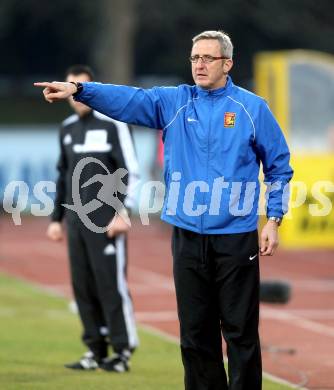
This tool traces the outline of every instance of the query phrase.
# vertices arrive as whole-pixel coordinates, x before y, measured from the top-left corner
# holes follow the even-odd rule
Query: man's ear
[[[233,60],[231,59],[226,59],[223,64],[223,67],[226,74],[230,71],[233,66]]]

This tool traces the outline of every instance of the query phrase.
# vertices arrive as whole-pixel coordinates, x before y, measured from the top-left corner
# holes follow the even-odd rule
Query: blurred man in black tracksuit
[[[92,370],[99,367],[107,371],[122,372],[129,370],[129,361],[131,354],[138,345],[138,341],[131,298],[129,294],[126,278],[127,259],[126,240],[126,233],[128,229],[127,210],[133,206],[131,193],[138,178],[138,167],[129,127],[125,124],[111,119],[78,102],[71,97],[68,102],[76,113],[63,121],[60,132],[60,155],[57,168],[59,173],[55,203],[55,207],[47,233],[50,239],[57,241],[63,239],[63,230],[61,222],[65,217],[66,222],[72,286],[83,327],[82,339],[89,349],[79,361],[64,365],[68,368],[86,370]],[[74,65],[66,73],[66,81],[75,82],[93,81],[93,74],[89,67],[81,65]],[[78,213],[63,206],[62,204],[73,204],[75,191],[79,194],[82,205],[92,202],[92,210],[87,210],[85,219],[79,218]],[[74,188],[76,176],[72,183],[72,176],[79,162],[82,169],[77,182],[78,188]],[[121,181],[112,180],[112,174],[119,169]],[[108,359],[108,343],[112,347],[114,354]],[[106,228],[104,233],[98,233],[91,227]],[[115,210],[115,205],[121,204],[123,208]],[[128,191],[121,191],[125,187]]]

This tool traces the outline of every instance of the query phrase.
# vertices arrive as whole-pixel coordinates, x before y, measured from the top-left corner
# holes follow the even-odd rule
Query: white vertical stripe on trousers
[[[117,272],[117,287],[122,299],[122,306],[125,322],[129,343],[129,347],[133,348],[137,347],[139,343],[138,338],[135,321],[133,307],[131,299],[129,294],[128,289],[127,283],[125,275],[125,238],[124,234],[120,234],[115,238],[116,250]]]

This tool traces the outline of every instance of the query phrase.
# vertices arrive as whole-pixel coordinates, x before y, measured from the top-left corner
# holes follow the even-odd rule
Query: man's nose
[[[201,59],[203,58],[199,58],[195,65],[196,69],[201,69],[205,67],[205,64],[203,60]]]

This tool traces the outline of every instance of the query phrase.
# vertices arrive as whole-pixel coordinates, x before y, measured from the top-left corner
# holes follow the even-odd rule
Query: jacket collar
[[[234,85],[230,76],[228,74],[227,79],[225,86],[221,88],[208,90],[209,89],[204,89],[198,86],[196,86],[196,89],[199,96],[204,97],[213,97],[222,96],[230,92]]]

